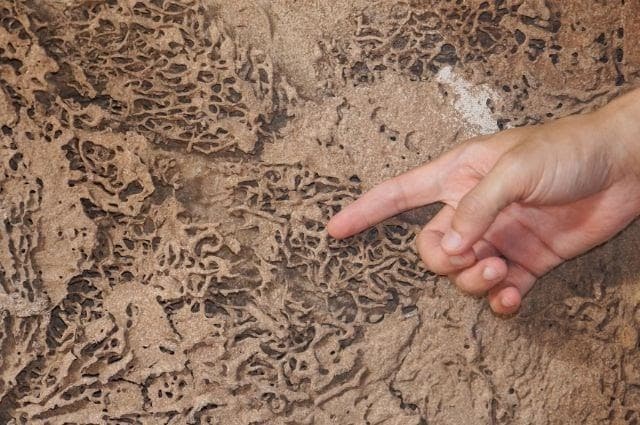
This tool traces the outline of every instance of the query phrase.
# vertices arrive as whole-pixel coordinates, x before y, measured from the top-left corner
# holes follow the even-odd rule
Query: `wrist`
[[[632,176],[637,183],[640,191],[640,89],[636,89],[616,99],[596,113],[596,120],[602,135],[602,142],[606,143],[613,149],[615,161],[621,177]]]

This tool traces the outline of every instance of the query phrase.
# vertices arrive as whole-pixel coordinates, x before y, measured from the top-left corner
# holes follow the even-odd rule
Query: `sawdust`
[[[21,424],[103,423],[174,424],[297,424],[638,423],[640,415],[640,358],[638,351],[640,239],[637,224],[597,251],[565,264],[537,284],[519,315],[507,320],[492,315],[485,301],[462,296],[444,279],[432,275],[421,266],[412,241],[430,211],[391,220],[345,242],[328,239],[324,227],[330,216],[376,183],[432,159],[471,136],[592,110],[636,84],[640,75],[640,3],[574,1],[325,1],[111,0],[107,2],[0,0],[0,423]]]

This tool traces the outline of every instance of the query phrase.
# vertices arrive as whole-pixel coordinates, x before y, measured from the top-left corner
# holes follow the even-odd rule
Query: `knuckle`
[[[430,271],[439,275],[445,275],[449,272],[450,272],[451,268],[444,264],[440,261],[434,260],[432,258],[431,263],[428,267]]]
[[[499,178],[505,188],[509,188],[510,192],[516,191],[520,194],[534,181],[537,174],[533,171],[532,162],[535,158],[531,151],[524,147],[518,147],[507,152],[502,156],[494,169],[495,177]]]
[[[497,164],[496,168],[508,174],[512,174],[516,172],[521,169],[527,156],[524,151],[523,145],[521,145],[509,150],[503,154]]]
[[[490,177],[499,178],[502,182],[507,181],[509,182],[519,174],[525,164],[527,155],[523,151],[521,147],[515,147],[502,154],[495,164],[490,173]]]
[[[438,266],[439,265],[437,261],[436,262],[433,255],[431,255],[423,250],[420,251],[420,256],[423,262],[428,270],[439,275],[443,274],[443,268]]]
[[[507,167],[515,163],[520,162],[521,154],[521,148],[516,147],[507,151],[502,155],[497,163],[497,167],[502,168]]]
[[[461,148],[461,153],[465,159],[473,159],[484,155],[489,149],[488,145],[485,142],[489,136],[481,136],[479,137],[475,137],[466,141],[462,143]]]
[[[467,281],[465,278],[464,274],[459,274],[453,283],[462,291],[466,293],[469,293],[469,285]]]
[[[416,241],[417,249],[419,255],[422,261],[428,270],[439,275],[443,275],[448,271],[446,267],[442,263],[442,261],[438,259],[437,249],[429,245],[426,237],[425,236],[425,230],[418,235],[418,237]]]
[[[393,183],[392,189],[393,191],[393,198],[394,202],[399,209],[403,210],[407,209],[409,203],[407,196],[407,191],[403,184],[403,180],[397,177],[391,180]]]
[[[456,282],[456,286],[461,290],[466,293],[473,295],[481,295],[485,293],[486,289],[483,284],[475,281],[465,276],[459,276]]]

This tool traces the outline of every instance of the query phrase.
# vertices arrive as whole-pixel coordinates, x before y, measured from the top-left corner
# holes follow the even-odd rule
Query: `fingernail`
[[[453,230],[446,233],[442,240],[441,244],[445,251],[455,251],[459,249],[462,245],[462,239],[460,234]]]
[[[455,267],[463,267],[467,265],[468,261],[466,257],[461,255],[455,255],[457,256],[453,256],[449,257],[450,264],[454,266]]]
[[[501,302],[501,303],[503,306],[504,307],[510,309],[516,306],[518,302],[511,297],[504,296],[506,297],[502,297]]]
[[[498,272],[495,268],[488,266],[483,270],[483,278],[488,281],[492,281],[498,278]]]

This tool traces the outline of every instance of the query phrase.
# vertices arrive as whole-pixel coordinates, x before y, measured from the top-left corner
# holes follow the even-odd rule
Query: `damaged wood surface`
[[[344,242],[328,239],[324,225],[335,212],[376,183],[432,159],[469,137],[593,110],[637,84],[640,70],[638,1],[352,1],[109,0],[104,2],[63,0],[0,0],[0,424],[494,424],[599,423],[637,424],[640,419],[640,357],[638,353],[640,229],[636,224],[605,246],[560,267],[538,283],[515,318],[496,318],[483,300],[465,296],[421,265],[412,241],[434,209],[399,216]]]

